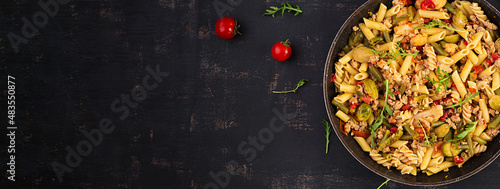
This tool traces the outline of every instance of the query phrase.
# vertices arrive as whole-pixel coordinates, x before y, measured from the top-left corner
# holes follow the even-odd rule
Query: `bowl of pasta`
[[[326,109],[337,136],[349,152],[363,165],[374,172],[391,180],[409,185],[428,186],[444,185],[462,180],[480,171],[494,161],[500,154],[499,133],[500,127],[500,39],[497,26],[500,22],[500,14],[492,5],[483,0],[457,1],[435,0],[370,0],[357,9],[346,21],[337,34],[332,44],[326,61],[323,86]]]

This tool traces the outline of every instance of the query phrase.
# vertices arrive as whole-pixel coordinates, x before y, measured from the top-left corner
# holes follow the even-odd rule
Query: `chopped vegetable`
[[[369,96],[373,99],[378,99],[379,95],[378,92],[379,92],[376,85],[374,81],[370,79],[365,79],[363,82],[365,86],[365,89]]]
[[[357,108],[356,115],[357,120],[362,121],[367,121],[369,118],[372,112],[372,110],[371,106],[365,103],[363,103]]]
[[[448,142],[453,141],[457,141],[462,139],[466,137],[468,133],[469,133],[473,130],[474,130],[478,122],[479,121],[477,121],[469,123],[466,127],[466,129],[461,132],[459,130],[459,133],[453,136],[455,137],[451,140],[448,140]]]

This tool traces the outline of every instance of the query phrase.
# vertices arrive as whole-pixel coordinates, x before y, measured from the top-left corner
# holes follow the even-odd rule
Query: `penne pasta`
[[[475,130],[474,131],[473,135],[478,136],[486,129],[487,125],[482,122],[478,122],[478,123]]]
[[[493,42],[493,40],[489,32],[484,32],[483,39],[485,43],[489,43]]]
[[[436,55],[436,57],[438,61],[439,62],[446,65],[450,65],[454,63],[453,59],[450,58],[445,56],[438,55],[437,57]]]
[[[490,119],[487,105],[486,104],[486,100],[484,98],[480,98],[482,99],[479,99],[479,105],[481,112],[482,110],[482,115],[485,122],[489,123]]]
[[[402,146],[407,144],[409,142],[404,140],[403,140],[400,140],[396,141],[389,146],[395,148],[400,148]]]
[[[427,43],[433,43],[438,41],[443,40],[446,35],[446,32],[444,31],[440,31],[442,32],[436,33],[432,35],[427,38]]]
[[[339,59],[339,62],[343,64],[346,64],[353,59],[352,58],[353,51],[351,51],[348,53],[343,57]]]
[[[334,98],[334,100],[339,101],[337,102],[343,103],[347,101],[352,97],[353,97],[353,94],[355,93],[343,93],[339,95]]]
[[[339,110],[335,115],[340,119],[345,122],[348,122],[351,118],[346,114],[342,111]]]
[[[390,9],[387,11],[385,16],[386,18],[391,17],[395,15],[401,10],[401,6],[399,5],[395,5],[397,6],[394,6]]]
[[[434,148],[428,148],[430,149],[426,149],[428,150],[426,151],[421,164],[420,167],[420,169],[424,170],[427,169],[428,166],[434,150]]]
[[[406,75],[407,72],[411,65],[412,59],[413,61],[413,56],[406,56],[403,63],[400,68],[399,73],[400,71],[401,75]]]
[[[465,98],[464,97],[467,93],[467,91],[464,84],[459,76],[457,71],[454,71],[451,76],[454,83],[457,89],[461,96],[461,98]]]
[[[355,85],[343,84],[341,85],[340,86],[340,90],[341,92],[352,93],[356,93],[356,87]]]
[[[385,17],[387,10],[387,6],[386,6],[382,3],[380,3],[379,9],[377,13],[376,21],[378,22],[382,22]]]
[[[369,77],[369,74],[365,72],[361,72],[357,74],[354,76],[355,81],[356,80],[361,81]]]
[[[464,66],[460,75],[461,80],[464,81],[466,80],[473,67],[473,64],[471,60],[469,59]]]
[[[480,45],[480,40],[481,40],[484,34],[484,32],[478,32],[472,36],[471,39],[472,41],[468,43],[467,48],[468,49],[474,49],[479,43]]]
[[[450,15],[448,13],[437,11],[432,11],[420,10],[418,11],[420,15],[420,16],[424,18],[439,19],[450,19]]]
[[[366,72],[368,69],[368,63],[362,63],[358,70],[360,71],[358,72]]]
[[[453,162],[444,161],[444,162],[434,167],[428,167],[427,170],[428,171],[427,174],[429,176],[433,174],[435,174],[453,166],[455,166],[455,163]]]
[[[359,73],[357,69],[351,66],[353,65],[350,64],[345,64],[344,66],[345,70],[351,74],[351,75],[355,75]]]
[[[361,23],[360,22],[359,27],[366,38],[366,39],[370,40],[374,38],[375,36],[371,30],[363,23]]]
[[[482,53],[479,53],[478,57],[478,61],[477,64],[474,65],[477,65],[482,64],[488,56],[488,54],[487,54],[485,49],[483,47],[482,49]]]
[[[478,56],[473,52],[475,51],[469,51],[468,55],[467,53],[468,61],[469,59],[472,63],[473,64],[475,65],[478,64],[478,59],[479,61]]]
[[[379,22],[377,22],[363,18],[364,22],[366,26],[367,27],[371,29],[382,31],[389,31],[389,29],[383,24]]]
[[[469,32],[465,30],[457,30],[459,31],[455,31],[465,40],[470,40],[468,38]]]
[[[390,43],[385,43],[385,44],[374,47],[374,50],[381,52],[383,52],[390,51],[390,50],[395,48],[395,43],[393,42],[388,42]]]
[[[468,49],[462,49],[462,50],[456,53],[450,57],[453,62],[453,64],[454,64],[464,57],[468,55],[466,54],[469,54],[470,50]]]
[[[360,146],[361,147],[363,151],[368,152],[372,151],[371,150],[371,147],[369,145],[363,137],[354,137],[354,138]]]

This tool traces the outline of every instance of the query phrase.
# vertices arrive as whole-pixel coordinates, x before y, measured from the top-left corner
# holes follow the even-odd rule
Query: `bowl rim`
[[[334,113],[333,115],[334,110],[333,106],[330,104],[330,100],[328,96],[330,81],[331,74],[333,70],[333,58],[338,57],[337,55],[334,55],[334,50],[342,33],[347,29],[347,27],[357,14],[363,14],[359,12],[365,8],[381,0],[368,0],[355,10],[346,20],[338,31],[334,39],[331,44],[325,63],[323,78],[323,94],[325,106],[328,116],[330,122],[333,126],[336,135],[346,149],[358,162],[371,171],[382,177],[383,177],[402,184],[414,186],[438,186],[445,185],[461,181],[472,176],[487,167],[493,162],[500,156],[500,149],[490,158],[485,162],[481,165],[469,172],[457,177],[453,179],[427,183],[423,182],[410,182],[397,177],[394,177],[390,175],[386,175],[371,168],[367,165],[362,162],[358,154],[357,154],[351,149],[348,146],[342,137],[339,136],[339,128],[337,123],[333,121]],[[488,1],[484,0],[469,0],[476,2],[482,2],[496,13],[496,16],[500,16],[500,12],[492,5]]]

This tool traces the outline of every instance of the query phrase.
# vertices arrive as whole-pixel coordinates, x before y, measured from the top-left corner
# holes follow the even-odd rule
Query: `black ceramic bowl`
[[[377,12],[380,3],[382,2],[390,8],[392,5],[392,0],[369,0],[356,10],[346,21],[340,29],[331,45],[326,62],[323,81],[324,100],[329,118],[338,137],[345,147],[359,162],[372,171],[379,175],[390,179],[394,181],[409,185],[422,186],[435,186],[453,183],[469,177],[486,167],[496,159],[500,154],[500,145],[499,143],[500,137],[497,137],[487,145],[488,148],[486,152],[477,157],[474,157],[467,161],[462,168],[453,167],[447,172],[443,172],[430,176],[420,173],[416,176],[410,175],[401,175],[399,171],[393,168],[389,171],[384,167],[372,160],[368,153],[363,151],[352,136],[346,136],[340,131],[339,124],[339,119],[335,115],[337,109],[329,102],[336,96],[335,87],[330,81],[330,77],[334,71],[334,63],[338,61],[338,54],[347,43],[350,35],[352,31],[352,27],[362,22],[362,17],[368,17],[368,12]],[[492,23],[500,25],[500,14],[496,8],[484,0],[471,0],[471,2],[477,2],[482,8]]]

